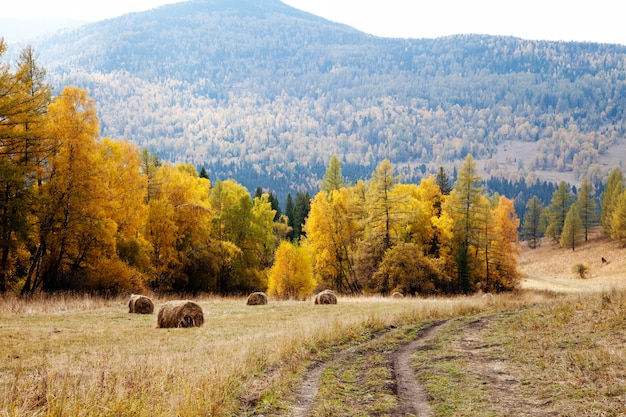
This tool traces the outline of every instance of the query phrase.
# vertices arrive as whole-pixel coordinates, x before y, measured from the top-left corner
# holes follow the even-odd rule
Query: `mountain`
[[[251,189],[261,185],[283,195],[288,191],[315,191],[333,153],[342,158],[344,174],[349,180],[368,177],[381,160],[388,157],[406,181],[413,181],[444,166],[450,169],[471,152],[488,174],[534,179],[544,170],[578,179],[587,174],[598,184],[610,169],[608,157],[623,148],[626,104],[626,47],[620,45],[538,41],[479,35],[464,35],[433,39],[393,39],[376,37],[292,8],[277,0],[194,0],[98,22],[38,39],[33,45],[55,88],[73,84],[89,90],[98,103],[103,136],[127,139],[167,159],[206,166],[212,179],[234,178]],[[503,150],[509,145],[525,150],[502,160]]]

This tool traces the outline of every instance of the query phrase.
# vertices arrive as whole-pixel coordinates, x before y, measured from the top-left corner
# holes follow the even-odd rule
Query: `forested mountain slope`
[[[262,185],[278,192],[315,190],[333,153],[344,161],[344,173],[349,180],[370,175],[374,166],[384,158],[390,159],[407,180],[414,180],[442,165],[449,167],[470,152],[495,174],[499,168],[493,157],[499,144],[509,140],[533,142],[536,155],[520,166],[520,177],[538,169],[572,171],[578,178],[587,175],[597,182],[609,171],[602,157],[623,141],[626,103],[626,47],[617,45],[531,41],[514,38],[468,35],[431,39],[388,39],[374,37],[287,6],[277,0],[194,0],[103,21],[44,38],[34,44],[41,65],[47,69],[52,84],[58,88],[68,84],[88,89],[97,102],[103,136],[127,139],[170,160],[181,160],[206,166],[212,179],[234,178],[251,189]]]

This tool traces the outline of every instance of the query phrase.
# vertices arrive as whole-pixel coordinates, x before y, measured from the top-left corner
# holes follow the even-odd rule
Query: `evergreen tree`
[[[321,190],[326,192],[329,197],[333,196],[332,195],[332,191],[341,189],[345,184],[345,180],[342,174],[341,163],[335,154],[330,161],[329,165],[323,178],[321,182]]]
[[[476,163],[469,153],[460,171],[452,194],[451,207],[455,221],[454,229],[455,257],[458,285],[458,289],[466,294],[474,289],[476,270],[476,251],[480,229],[478,222],[478,213],[476,209],[480,207],[482,196],[481,178],[477,172]]]
[[[442,166],[440,167],[435,179],[435,180],[441,191],[442,195],[449,195],[453,188],[448,175]]]
[[[274,194],[270,192],[268,196],[268,201],[271,205],[272,210],[276,211],[275,212],[274,221],[278,221],[282,215],[280,205],[278,200]]]
[[[585,177],[578,192],[577,208],[581,219],[586,241],[588,240],[588,236],[590,229],[598,224],[599,217],[598,214],[598,206],[594,197],[591,183],[587,177]]]
[[[209,179],[209,177],[206,169],[203,165],[200,171],[199,176],[201,178]]]
[[[582,221],[577,208],[575,204],[572,204],[569,209],[565,219],[560,239],[560,245],[565,248],[570,248],[573,250],[582,242],[584,235],[584,230]]]
[[[533,196],[527,204],[527,210],[524,216],[524,221],[522,235],[524,239],[528,242],[528,246],[532,249],[539,247],[539,241],[542,235],[541,219],[543,211],[543,207],[537,196]]]
[[[555,243],[560,241],[561,235],[567,214],[571,206],[574,202],[574,197],[571,192],[569,185],[564,181],[562,180],[553,194],[551,203],[547,210],[547,222],[546,235],[550,236]]]
[[[308,192],[304,193],[300,193],[296,193],[296,197],[293,209],[293,239],[297,241],[304,235],[303,227],[308,216],[310,209],[310,202],[311,198]]]
[[[613,235],[612,227],[613,221],[613,214],[616,208],[620,198],[624,190],[624,177],[622,171],[615,167],[610,173],[601,203],[601,224],[604,234],[608,236]]]

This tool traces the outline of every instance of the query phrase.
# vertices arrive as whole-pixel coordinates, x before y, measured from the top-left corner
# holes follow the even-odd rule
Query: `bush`
[[[581,279],[587,278],[587,275],[590,269],[589,265],[581,263],[578,263],[572,268],[573,272],[577,274]]]
[[[97,265],[86,272],[86,276],[82,288],[76,288],[78,289],[110,296],[114,296],[126,293],[140,293],[145,291],[144,276],[134,268],[129,266],[122,261],[103,258],[99,260]]]

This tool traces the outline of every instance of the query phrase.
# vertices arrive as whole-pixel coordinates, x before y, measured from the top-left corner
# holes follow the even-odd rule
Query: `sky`
[[[514,36],[527,39],[544,40],[583,41],[626,44],[626,8],[615,0],[430,0],[282,0],[287,4],[333,21],[347,24],[360,30],[377,36],[415,38],[429,38],[466,33]],[[6,2],[0,9],[0,18],[49,17],[94,21],[118,16],[130,12],[147,10],[164,4],[178,2],[173,0],[23,0]]]

